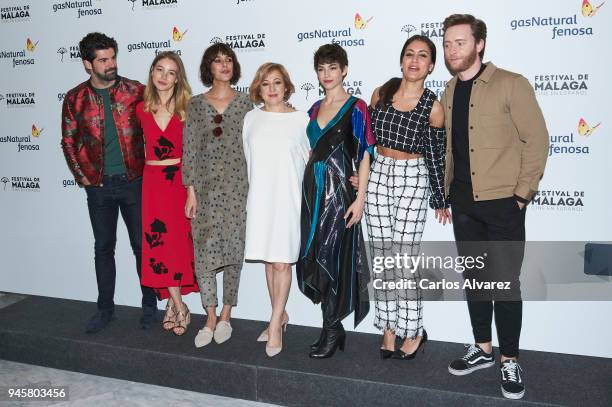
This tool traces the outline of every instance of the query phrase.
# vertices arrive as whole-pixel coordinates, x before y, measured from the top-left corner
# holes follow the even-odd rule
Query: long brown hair
[[[165,59],[170,59],[177,65],[178,69],[176,73],[177,82],[174,87],[172,96],[167,103],[166,108],[169,108],[170,102],[174,99],[175,106],[174,113],[177,114],[181,121],[185,121],[188,103],[191,97],[191,90],[186,75],[183,63],[179,55],[172,51],[166,51],[158,54],[154,59],[151,65],[149,73],[148,80],[144,93],[144,111],[156,112],[155,106],[161,105],[161,100],[157,91],[152,81],[152,74],[155,67],[160,60]]]

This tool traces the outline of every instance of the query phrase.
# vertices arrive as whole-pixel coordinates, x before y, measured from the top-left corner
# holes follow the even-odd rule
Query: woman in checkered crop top
[[[424,88],[425,77],[435,68],[436,47],[428,37],[416,35],[409,38],[403,46],[400,56],[402,78],[393,78],[375,91],[372,97],[372,126],[377,146],[377,153],[371,169],[366,198],[366,215],[371,252],[376,274],[374,278],[383,282],[407,280],[418,284],[419,272],[411,273],[407,268],[381,267],[376,269],[376,258],[394,257],[398,254],[418,255],[426,216],[428,203],[436,212],[436,218],[444,224],[451,219],[444,193],[445,136],[444,123],[444,110],[431,90]],[[411,359],[427,340],[427,334],[423,328],[422,317],[422,297],[420,289],[400,289],[386,290],[374,282],[376,306],[375,326],[385,333],[380,353],[382,358]],[[395,336],[405,339],[402,346],[395,350]]]

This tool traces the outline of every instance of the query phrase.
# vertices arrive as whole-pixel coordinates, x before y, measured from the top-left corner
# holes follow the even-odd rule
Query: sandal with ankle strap
[[[177,315],[176,311],[173,306],[172,306],[170,301],[168,301],[166,308],[165,314],[162,323],[162,328],[166,331],[172,331],[176,324],[176,319]]]
[[[173,329],[173,333],[177,336],[181,336],[185,334],[189,325],[191,321],[191,315],[188,306],[184,305],[186,311],[178,311],[177,315],[176,324]]]

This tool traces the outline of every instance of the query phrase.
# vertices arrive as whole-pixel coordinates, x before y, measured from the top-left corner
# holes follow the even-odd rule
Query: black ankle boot
[[[320,345],[325,335],[325,328],[323,328],[322,327],[321,332],[317,340],[310,345],[310,350],[313,351],[314,351],[319,348]]]
[[[309,356],[312,358],[328,358],[333,356],[337,348],[343,351],[345,346],[346,334],[341,323],[338,322],[334,325],[323,328],[323,334],[318,348],[310,352]]]

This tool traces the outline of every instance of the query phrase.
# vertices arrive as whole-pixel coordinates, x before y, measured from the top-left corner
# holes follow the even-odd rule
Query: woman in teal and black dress
[[[325,98],[315,103],[309,111],[310,120],[307,130],[312,152],[304,174],[301,217],[301,241],[300,258],[297,264],[297,277],[300,290],[315,303],[321,303],[323,315],[323,327],[320,337],[311,347],[310,357],[317,358],[331,357],[337,348],[344,349],[345,335],[341,320],[355,311],[355,327],[367,315],[369,308],[367,285],[370,276],[360,222],[364,208],[370,162],[374,141],[367,105],[364,101],[348,94],[342,84],[348,68],[347,54],[338,44],[328,44],[320,47],[314,57],[314,66],[320,83],[326,94]],[[356,193],[348,178],[359,168],[359,187]]]

